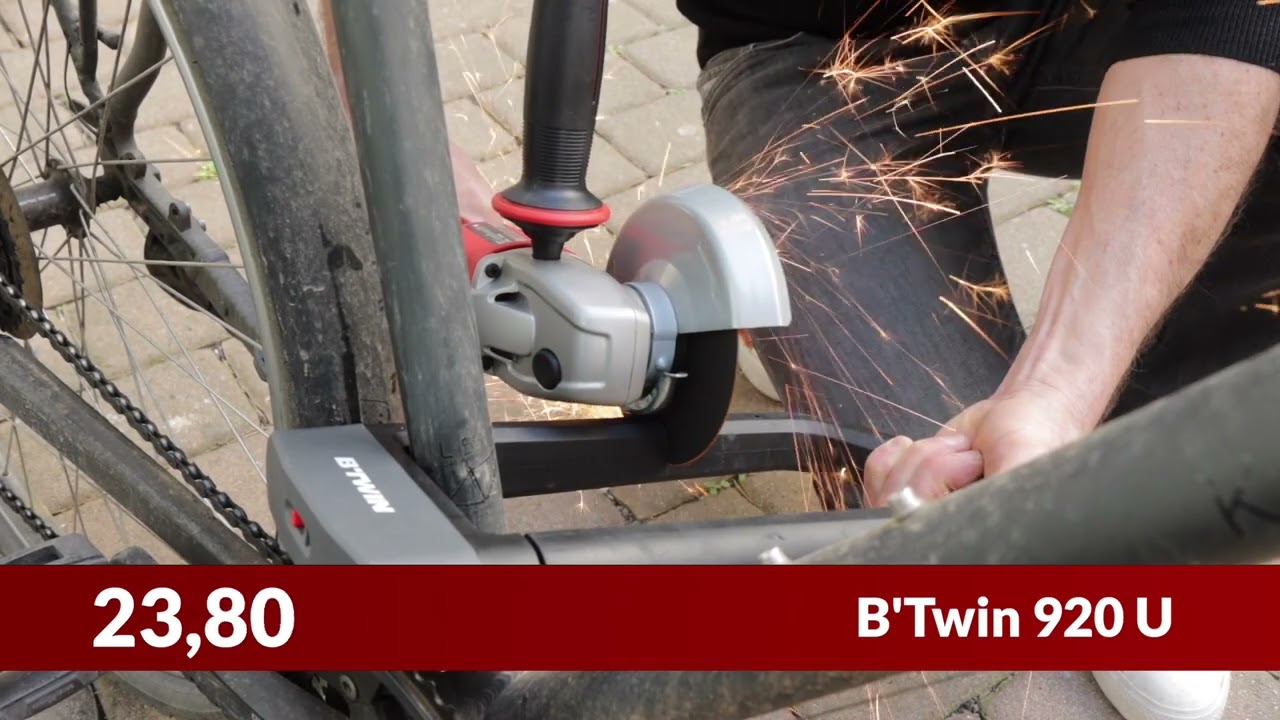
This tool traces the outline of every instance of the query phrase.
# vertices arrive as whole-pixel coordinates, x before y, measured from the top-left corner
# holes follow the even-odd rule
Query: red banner
[[[863,567],[835,566],[679,567],[175,567],[171,566],[15,567],[0,567],[0,617],[8,618],[0,646],[0,667],[28,670],[514,670],[1058,670],[1263,669],[1280,665],[1280,566],[1214,567]]]

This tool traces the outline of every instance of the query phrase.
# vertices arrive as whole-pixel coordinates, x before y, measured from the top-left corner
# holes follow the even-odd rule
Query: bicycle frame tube
[[[427,3],[422,0],[380,0],[376,2],[335,2],[331,5],[359,153],[376,254],[380,268],[412,455],[464,514],[480,529],[500,532],[504,526],[501,489],[481,369],[478,332],[469,301],[467,275]]]
[[[148,459],[147,452],[122,435],[104,415],[90,408],[80,394],[66,385],[17,341],[0,336],[0,399],[15,416],[64,453],[70,462],[87,473],[108,494],[135,517],[149,518],[148,528],[190,564],[258,564],[264,561],[249,545],[230,533],[194,493],[174,485],[163,468]],[[81,418],[77,424],[66,423],[68,417]],[[0,533],[4,532],[4,519],[0,517]],[[76,435],[77,442],[67,440],[67,435]]]
[[[1105,425],[1079,442],[919,510],[899,522],[817,552],[801,561],[822,564],[880,564],[926,562],[933,564],[1194,564],[1270,562],[1280,555],[1280,446],[1275,437],[1280,424],[1280,346],[1275,347]]]
[[[749,718],[890,676],[892,672],[853,672],[833,673],[811,672],[642,672],[626,673],[608,672],[554,673],[524,673],[516,677],[490,708],[485,720],[543,720],[547,718],[662,718],[666,720],[720,720]]]

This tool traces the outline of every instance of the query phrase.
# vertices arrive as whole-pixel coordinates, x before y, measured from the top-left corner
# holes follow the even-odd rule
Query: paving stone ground
[[[163,423],[257,519],[267,522],[261,460],[270,426],[269,395],[246,350],[222,328],[187,311],[149,279],[120,264],[102,266],[99,277],[47,276],[45,292],[51,312],[70,328],[85,320],[77,335],[117,382],[157,414],[178,398],[186,411],[162,416]],[[673,0],[610,0],[609,48],[590,183],[609,202],[614,214],[607,226],[573,240],[573,249],[602,265],[622,221],[646,198],[708,180],[696,91],[695,32],[677,12]],[[433,25],[450,136],[465,148],[495,187],[514,181],[519,170],[521,82],[531,0],[432,0]],[[768,720],[824,719],[1109,720],[1116,717],[1086,673],[914,673],[767,715]],[[518,531],[675,522],[812,511],[818,507],[809,481],[797,473],[757,473],[737,477],[508,500],[511,528]],[[1059,180],[1005,174],[991,180],[991,207],[1015,302],[1026,324],[1034,322],[1039,287],[1067,219],[1061,198],[1073,185]],[[217,179],[201,171],[199,161],[207,151],[179,76],[167,66],[139,118],[140,143],[147,156],[194,160],[164,168],[167,181],[207,224],[209,233],[236,259],[235,240]],[[130,542],[143,544],[168,561],[174,556],[33,435],[24,431],[17,451],[39,507],[66,529],[85,528],[110,551]],[[32,67],[28,27],[38,22],[42,0],[0,0],[0,64],[15,78],[28,78]],[[1280,717],[1280,682],[1271,673],[1238,673],[1228,719],[1255,720]],[[491,382],[491,414],[502,420],[580,416],[597,411],[527,400]],[[100,213],[96,227],[123,256],[138,256],[141,240],[135,221],[123,208]],[[110,682],[100,688],[100,702],[109,720],[165,718]],[[48,720],[95,718],[92,699],[82,696],[40,717]],[[770,404],[739,379],[734,406],[739,411],[770,409]],[[117,24],[125,15],[126,0],[103,0],[101,20]],[[0,101],[0,126],[15,127],[20,114],[13,101]],[[33,350],[70,384],[76,379],[39,344]],[[82,313],[71,301],[83,284],[96,291]],[[73,148],[85,148],[91,141],[72,127],[65,140]],[[64,44],[54,37],[51,56],[60,58]],[[157,307],[162,312],[124,312]],[[50,248],[66,239],[53,236]]]

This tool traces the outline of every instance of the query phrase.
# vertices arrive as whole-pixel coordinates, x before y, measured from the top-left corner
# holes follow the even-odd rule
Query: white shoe
[[[760,393],[775,402],[781,402],[779,394],[768,374],[757,352],[754,348],[750,337],[746,331],[740,331],[738,335],[738,365],[743,374],[752,386]]]
[[[1231,673],[1227,672],[1154,671],[1148,672],[1099,672],[1093,672],[1095,680],[1109,701],[1125,720],[1219,720],[1224,713],[1229,693]]]

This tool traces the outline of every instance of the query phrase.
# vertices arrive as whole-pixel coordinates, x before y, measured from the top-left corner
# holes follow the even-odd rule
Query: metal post
[[[827,673],[807,672],[531,672],[518,675],[489,709],[486,720],[543,720],[547,718],[572,718],[586,720],[741,720],[871,682],[895,674],[890,672]]]
[[[942,501],[923,506],[901,520],[806,556],[800,562],[826,564],[1178,564],[1266,562],[1280,554],[1280,348],[1276,347],[1106,425],[1083,440],[998,477],[987,479]]]
[[[427,4],[421,0],[383,0],[368,2],[351,0],[332,3],[377,258],[379,263],[412,455],[464,514],[481,530],[499,532],[504,529],[501,489],[485,395],[477,329],[469,300],[469,288]]]

